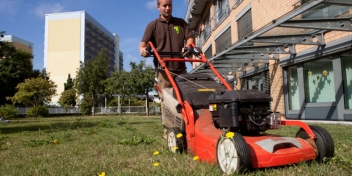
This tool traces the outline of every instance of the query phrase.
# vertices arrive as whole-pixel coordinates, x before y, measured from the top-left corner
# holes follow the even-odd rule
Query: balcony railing
[[[94,41],[95,43],[96,41],[95,45],[100,47],[101,48],[103,47],[109,50],[114,51],[114,48],[107,45],[107,44],[100,40],[95,36],[89,32],[86,32],[86,35],[89,39]]]
[[[105,41],[103,42],[107,45],[106,49],[107,48],[109,47],[114,48],[115,45],[111,38],[109,38],[105,35],[102,33],[101,33],[92,27],[93,26],[87,25],[86,28],[87,28],[89,32],[91,32],[94,37],[95,38],[99,40]]]

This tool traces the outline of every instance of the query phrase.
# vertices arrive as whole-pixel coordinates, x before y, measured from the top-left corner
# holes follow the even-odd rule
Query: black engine
[[[270,112],[270,103],[272,99],[269,95],[261,91],[255,90],[232,90],[230,91],[222,91],[216,92],[209,97],[209,109],[212,113],[215,124],[218,128],[231,129],[231,131],[238,131],[242,133],[254,133],[263,132],[269,129],[273,129],[280,128],[280,113],[276,113]]]

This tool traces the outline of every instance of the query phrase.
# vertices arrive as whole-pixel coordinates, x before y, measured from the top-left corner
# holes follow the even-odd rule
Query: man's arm
[[[148,52],[146,48],[147,44],[147,43],[142,41],[139,46],[140,55],[143,57],[149,57],[150,55],[149,50]]]
[[[186,42],[186,47],[187,47],[192,43],[193,45],[195,41],[194,38],[188,38]]]

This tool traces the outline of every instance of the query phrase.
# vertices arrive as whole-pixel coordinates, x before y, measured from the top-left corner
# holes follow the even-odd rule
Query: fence
[[[121,109],[122,114],[145,114],[146,112],[146,107],[144,106],[122,106]],[[95,107],[94,109],[96,114],[119,114],[119,107],[115,106],[117,107]],[[149,114],[160,114],[161,112],[160,107],[156,106],[152,106],[150,107],[149,108]]]
[[[65,109],[64,107],[49,107],[49,114],[54,115],[70,115],[81,114],[80,110],[78,107],[74,107]],[[146,112],[146,107],[142,106],[122,106],[121,109],[122,114],[145,114]],[[117,107],[94,107],[95,113],[96,114],[119,114],[119,107],[115,106]],[[149,109],[149,114],[160,114],[161,112],[160,107],[156,106],[150,106]],[[27,112],[29,108],[27,107],[15,107],[18,111],[18,115],[26,115]]]
[[[49,107],[48,110],[49,110],[49,114],[56,115],[73,114],[81,114],[80,109],[78,107],[74,107],[65,109],[64,107]],[[26,115],[26,114],[29,109],[29,107],[16,107],[16,108],[18,111],[17,115]]]

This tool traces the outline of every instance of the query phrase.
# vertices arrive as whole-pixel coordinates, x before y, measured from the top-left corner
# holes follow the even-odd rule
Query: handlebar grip
[[[152,51],[152,49],[150,45],[147,45],[146,49],[150,54]]]

